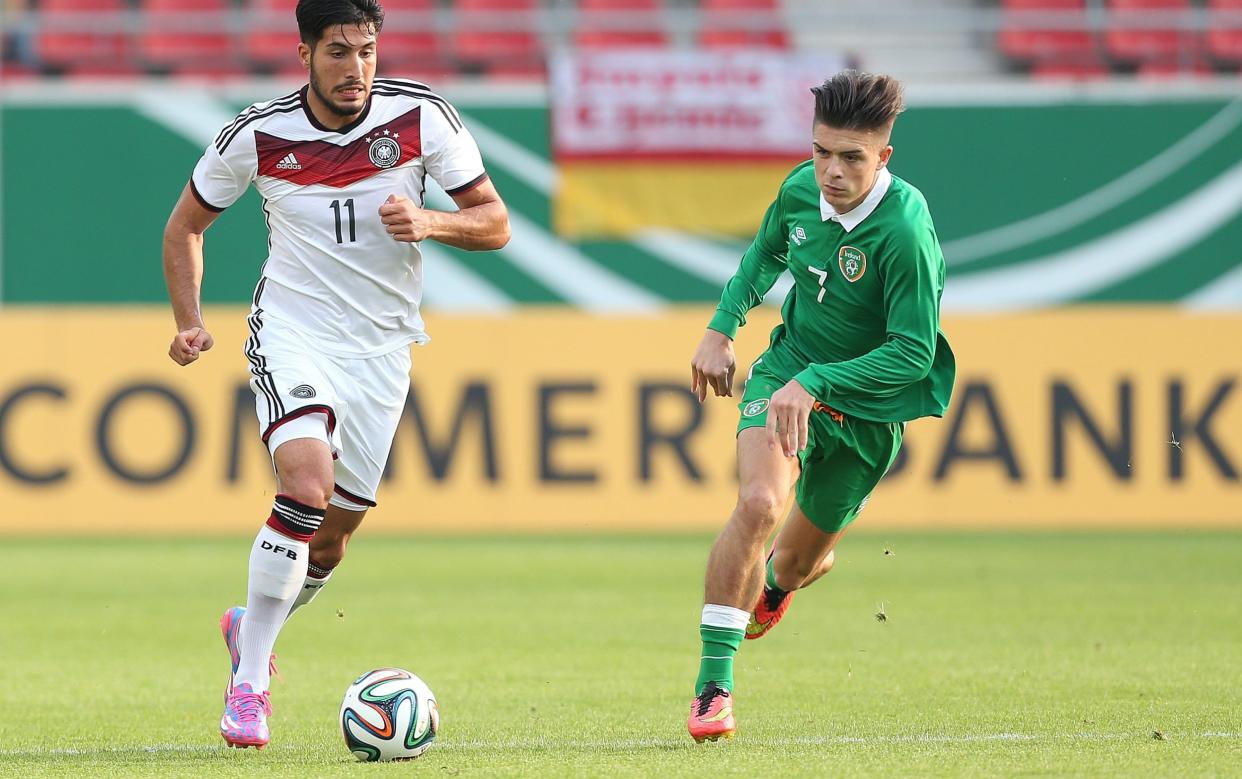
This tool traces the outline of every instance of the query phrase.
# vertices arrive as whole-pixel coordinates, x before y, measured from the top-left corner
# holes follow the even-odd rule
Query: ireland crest
[[[863,252],[853,246],[843,246],[839,252],[839,266],[842,273],[849,282],[857,282],[866,272],[866,258]]]
[[[748,418],[757,416],[768,409],[769,399],[760,399],[749,402],[745,406],[742,412],[743,416]]]

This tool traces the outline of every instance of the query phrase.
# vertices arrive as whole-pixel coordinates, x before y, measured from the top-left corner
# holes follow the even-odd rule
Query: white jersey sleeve
[[[201,205],[212,211],[222,211],[239,199],[256,176],[258,164],[253,132],[246,132],[247,114],[254,111],[253,106],[223,129],[216,139],[206,150],[196,165],[191,178],[192,192]]]
[[[422,112],[423,159],[426,172],[451,196],[473,188],[488,179],[477,144],[451,106],[427,105]]]

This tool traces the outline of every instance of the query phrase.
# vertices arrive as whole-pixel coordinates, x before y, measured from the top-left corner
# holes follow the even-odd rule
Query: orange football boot
[[[760,595],[745,629],[745,638],[749,640],[761,638],[781,620],[788,608],[793,598],[794,592],[787,592],[769,589],[765,586]]]
[[[736,731],[736,724],[733,714],[732,697],[728,691],[718,687],[714,682],[708,682],[703,691],[692,701],[690,715],[687,725],[689,733],[696,742],[713,741],[732,738]]]

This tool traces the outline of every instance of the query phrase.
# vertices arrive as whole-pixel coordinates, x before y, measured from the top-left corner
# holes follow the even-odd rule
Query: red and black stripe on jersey
[[[425,100],[436,106],[444,116],[449,125],[458,133],[462,128],[463,124],[458,113],[444,98],[433,92],[424,84],[410,80],[378,78],[373,81],[372,93],[388,96],[404,96],[413,97]]]
[[[372,143],[379,138],[393,139],[400,147],[399,163],[421,156],[421,105],[387,122],[379,123],[365,136],[343,145],[334,144],[324,140],[289,140],[258,130],[254,132],[258,161],[258,175],[282,179],[300,185],[320,184],[337,188],[341,188],[386,170],[373,163],[369,153]],[[299,167],[295,168],[281,164],[292,153]]]
[[[224,154],[227,148],[245,126],[256,120],[279,113],[287,113],[302,109],[302,89],[292,94],[272,101],[262,106],[251,106],[244,111],[229,125],[220,132],[215,140],[215,146],[220,154]]]

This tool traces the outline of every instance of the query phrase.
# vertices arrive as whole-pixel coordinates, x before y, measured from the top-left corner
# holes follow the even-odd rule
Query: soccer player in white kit
[[[345,554],[348,540],[372,505],[409,388],[410,344],[428,342],[420,312],[423,273],[419,242],[427,239],[469,250],[500,249],[510,238],[507,210],[485,172],[477,146],[452,106],[419,82],[374,77],[383,10],[376,0],[299,0],[296,13],[301,39],[297,52],[309,73],[309,84],[288,96],[247,107],[207,148],[169,218],[164,237],[164,270],[178,329],[168,353],[179,365],[189,365],[214,345],[200,311],[203,232],[252,184],[259,190],[269,231],[269,253],[254,294],[246,348],[262,438],[272,457],[279,488],[274,504],[250,551],[247,606],[227,609],[220,623],[233,662],[220,729],[229,746],[263,748],[270,740],[269,660],[278,634],[289,614],[315,597]],[[444,188],[460,209],[452,213],[423,209],[424,181],[428,175]]]

